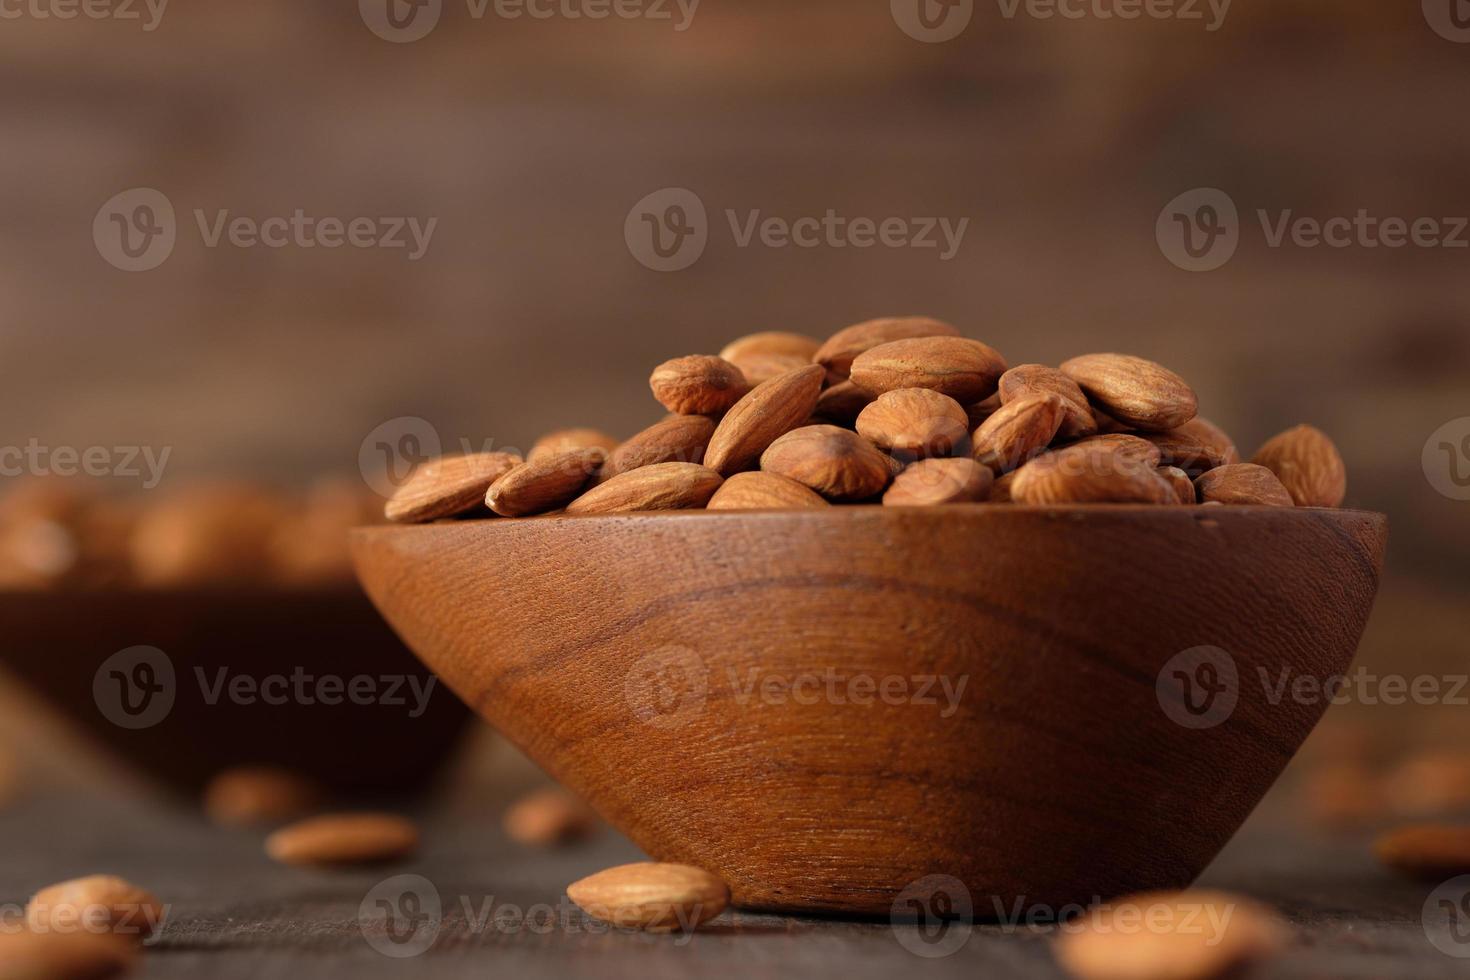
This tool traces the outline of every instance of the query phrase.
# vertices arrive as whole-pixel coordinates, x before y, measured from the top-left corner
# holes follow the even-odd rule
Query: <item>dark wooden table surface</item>
[[[96,872],[118,873],[150,888],[172,908],[162,939],[148,950],[140,975],[161,978],[246,978],[513,977],[682,978],[694,976],[820,977],[1060,977],[1049,950],[1049,929],[976,924],[953,953],[932,959],[911,953],[914,926],[726,913],[694,936],[654,936],[598,929],[564,900],[563,886],[583,875],[639,856],[633,846],[610,832],[585,845],[553,852],[532,852],[505,841],[495,819],[426,815],[424,848],[418,859],[392,868],[331,872],[285,868],[266,860],[257,834],[215,829],[187,810],[134,801],[50,796],[22,800],[0,813],[5,851],[0,867],[0,901],[11,918],[35,888],[59,879]],[[1299,930],[1287,954],[1258,972],[1261,977],[1370,978],[1470,977],[1470,960],[1441,953],[1428,939],[1422,910],[1433,886],[1401,881],[1375,868],[1362,841],[1315,838],[1256,824],[1244,831],[1207,873],[1203,883],[1247,893],[1274,903]],[[358,911],[375,887],[399,874],[423,877],[392,882],[377,893],[399,897],[414,888],[421,912],[435,895],[444,913],[436,928],[423,918],[406,943],[388,943],[379,928],[362,929]],[[433,945],[416,956],[389,956],[379,948],[411,953],[429,938]]]

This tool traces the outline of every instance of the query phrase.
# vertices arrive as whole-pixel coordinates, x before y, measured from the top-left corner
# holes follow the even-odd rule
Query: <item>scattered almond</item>
[[[601,449],[609,454],[619,446],[619,440],[603,431],[592,428],[569,428],[554,431],[543,436],[534,443],[526,458],[532,461],[548,456],[579,449]]]
[[[863,409],[873,402],[873,396],[859,388],[848,379],[828,388],[821,393],[813,413],[812,421],[816,423],[829,423],[852,429]]]
[[[1047,505],[1082,503],[1124,503],[1173,504],[1177,499],[1169,485],[1158,476],[1153,466],[1123,453],[1079,445],[1043,455],[1021,466],[1009,488],[1013,501],[1020,504]]]
[[[1450,878],[1470,873],[1470,826],[1433,824],[1422,824],[1402,827],[1384,834],[1377,839],[1374,850],[1379,860],[1390,869],[1412,877],[1430,880]]]
[[[845,500],[864,500],[875,496],[886,487],[891,477],[888,460],[870,443],[854,432],[829,425],[813,425],[793,430],[774,441],[761,456],[761,470],[792,479],[814,490],[828,499]]]
[[[265,846],[267,854],[276,861],[291,865],[344,865],[377,863],[404,858],[416,850],[419,840],[418,830],[411,820],[390,814],[362,813],[325,815],[308,819],[276,831],[267,838]]]
[[[0,931],[0,977],[4,980],[103,980],[123,974],[134,966],[140,955],[135,942],[112,935],[73,931],[63,932]]]
[[[981,342],[965,338],[942,336],[893,341],[873,348],[858,356],[852,363],[851,378],[857,386],[874,395],[903,388],[928,388],[949,396],[962,404],[977,402],[996,393],[999,379],[1006,369],[1006,362],[996,351]]]
[[[598,480],[604,482],[614,476],[645,466],[667,462],[701,463],[707,446],[715,430],[715,422],[706,416],[696,415],[672,415],[629,438],[613,451],[599,473]]]
[[[1175,495],[1178,503],[1182,505],[1193,505],[1198,502],[1196,490],[1193,481],[1185,471],[1175,466],[1162,466],[1157,470],[1158,476],[1167,483]]]
[[[996,405],[1013,402],[1031,395],[1055,394],[1063,400],[1064,416],[1056,434],[1060,439],[1075,439],[1097,433],[1097,425],[1087,398],[1078,385],[1058,369],[1038,364],[1027,364],[1010,368],[1000,379]]]
[[[204,810],[211,820],[220,825],[241,827],[271,824],[297,818],[317,807],[324,798],[320,788],[307,778],[291,771],[273,767],[238,767],[221,772],[210,781],[204,792]]]
[[[656,399],[672,412],[683,414],[722,414],[749,392],[749,385],[740,369],[722,358],[709,356],[688,356],[667,361],[655,368],[650,378],[650,386]]]
[[[619,475],[590,489],[567,505],[564,512],[569,515],[585,515],[703,508],[723,481],[719,474],[699,464],[676,462],[667,462],[641,467]]]
[[[966,440],[968,419],[963,407],[953,399],[938,392],[922,388],[907,388],[885,392],[864,408],[856,419],[856,431],[882,450],[911,457],[946,456]]]
[[[484,503],[486,491],[497,480],[522,462],[519,456],[504,451],[437,457],[418,466],[397,490],[385,506],[385,518],[397,522],[424,522],[459,515],[481,507]]]
[[[1297,506],[1339,508],[1346,497],[1346,467],[1333,441],[1317,428],[1307,425],[1300,425],[1274,437],[1261,447],[1252,461],[1271,470],[1286,488]]]
[[[110,933],[120,937],[131,937],[141,941],[155,934],[163,925],[166,909],[152,894],[116,876],[95,875],[66,881],[43,888],[32,896],[26,907],[26,925],[34,933]]]
[[[1198,497],[1201,502],[1216,502],[1224,504],[1293,507],[1291,495],[1272,472],[1265,467],[1253,464],[1231,464],[1207,471],[1195,481]]]
[[[999,474],[1015,469],[1044,450],[1057,434],[1066,414],[1064,399],[1055,393],[1044,392],[1017,398],[1004,404],[974,431],[972,442],[972,457]]]
[[[1357,763],[1343,762],[1320,767],[1310,772],[1303,785],[1303,799],[1305,811],[1316,823],[1331,829],[1359,829],[1380,820],[1386,813],[1386,802],[1381,784],[1369,770]]]
[[[959,336],[959,331],[954,327],[941,321],[925,317],[900,317],[876,319],[856,324],[840,330],[825,342],[812,357],[813,362],[826,368],[829,381],[834,383],[847,379],[853,362],[856,357],[879,345],[897,340],[941,336]]]
[[[810,364],[810,358],[778,354],[747,354],[732,362],[741,372],[750,387]]]
[[[596,815],[586,803],[572,793],[558,787],[549,787],[529,794],[516,802],[505,813],[502,823],[507,836],[520,844],[542,847],[557,846],[585,839],[594,833],[598,825]]]
[[[1384,793],[1396,813],[1411,816],[1443,815],[1470,811],[1470,753],[1451,750],[1424,751],[1397,764],[1383,780]]]
[[[1166,893],[1154,893],[1118,898],[1086,915],[1081,929],[1064,930],[1056,942],[1056,956],[1062,966],[1078,980],[1223,980],[1280,951],[1287,937],[1287,929],[1271,911],[1251,900],[1217,892],[1200,890]]]
[[[812,489],[786,477],[759,471],[749,471],[735,474],[726,479],[707,504],[708,510],[782,510],[829,507],[829,503]]]
[[[545,513],[559,508],[576,498],[596,473],[607,455],[600,449],[580,449],[550,455],[518,465],[491,484],[484,497],[485,503],[494,513],[508,517],[519,517]]]
[[[934,506],[958,503],[985,501],[989,496],[994,480],[994,473],[988,468],[966,457],[921,460],[907,467],[895,478],[883,497],[883,506]]]
[[[620,927],[652,932],[689,931],[719,914],[729,902],[730,891],[723,881],[703,870],[685,865],[644,862],[611,868],[578,881],[568,887],[567,894],[589,917]]]
[[[1119,422],[1146,431],[1165,431],[1177,428],[1196,416],[1198,405],[1196,395],[1186,382],[1173,372],[1152,361],[1129,355],[1107,353],[1078,356],[1061,365],[1062,372],[1076,382],[1090,400]]]
[[[725,477],[750,468],[779,436],[805,423],[810,417],[821,392],[823,372],[816,364],[790,372],[757,386],[731,408],[720,422],[711,438],[705,454],[705,464]]]

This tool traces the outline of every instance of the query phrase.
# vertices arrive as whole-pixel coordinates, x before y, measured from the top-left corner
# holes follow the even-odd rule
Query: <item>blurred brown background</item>
[[[825,334],[873,315],[923,313],[947,319],[1021,363],[1113,348],[1161,360],[1195,383],[1205,413],[1231,431],[1247,453],[1273,432],[1309,420],[1335,436],[1351,468],[1350,504],[1392,515],[1391,570],[1360,661],[1377,671],[1465,673],[1470,505],[1436,492],[1420,465],[1426,439],[1445,422],[1470,414],[1470,249],[1267,246],[1255,212],[1414,218],[1470,215],[1469,47],[1438,35],[1418,4],[1359,0],[1236,0],[1217,31],[1200,21],[1036,18],[983,1],[957,40],[924,44],[900,30],[887,0],[702,0],[687,30],[656,19],[474,18],[459,0],[423,40],[397,45],[373,35],[353,2],[196,0],[169,6],[155,31],[121,21],[9,19],[0,30],[0,136],[1,444],[172,446],[166,485],[196,476],[251,474],[295,484],[324,469],[355,475],[359,445],[375,425],[405,414],[426,417],[445,439],[525,446],[547,428],[584,423],[627,435],[662,414],[645,387],[650,366],[674,354],[716,351],[729,337],[766,328]],[[297,207],[318,218],[388,215],[439,219],[427,256],[411,263],[402,250],[204,247],[191,212],[289,216]],[[849,217],[937,216],[970,221],[959,255],[945,263],[934,250],[737,247],[723,213],[821,217],[829,208]],[[623,235],[634,202],[666,186],[693,189],[710,209],[710,247],[689,270],[657,274],[634,261]],[[135,186],[161,190],[178,210],[179,244],[161,268],[128,274],[104,262],[92,238],[93,216],[112,195]],[[1154,224],[1166,202],[1198,186],[1225,189],[1243,216],[1240,251],[1213,273],[1182,272],[1161,253]],[[1470,707],[1347,706],[1333,717],[1366,720],[1384,741],[1464,738]]]

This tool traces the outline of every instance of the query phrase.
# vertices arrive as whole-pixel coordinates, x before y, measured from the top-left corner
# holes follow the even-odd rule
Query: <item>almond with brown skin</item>
[[[104,932],[141,941],[155,934],[163,923],[166,908],[151,893],[121,878],[109,875],[93,875],[48,886],[34,893],[26,907],[26,924],[34,933],[87,931]]]
[[[1080,438],[1097,432],[1097,425],[1087,398],[1078,385],[1058,369],[1041,364],[1027,364],[1010,368],[999,380],[998,397],[1000,403],[1013,402],[1029,395],[1056,394],[1063,399],[1064,416],[1057,434],[1059,438],[1068,439]]]
[[[536,847],[554,847],[586,839],[596,831],[598,824],[596,816],[589,806],[578,797],[559,787],[549,787],[523,796],[507,810],[501,823],[508,837],[521,844]]]
[[[814,425],[793,430],[774,441],[761,457],[761,470],[792,479],[833,500],[864,500],[875,496],[887,486],[891,475],[887,458],[870,443],[852,431],[828,425]]]
[[[857,356],[879,345],[897,340],[941,336],[959,336],[959,330],[945,322],[926,317],[913,316],[870,320],[850,326],[839,331],[822,344],[811,360],[827,369],[829,381],[836,383],[849,377],[852,363]]]
[[[532,447],[526,458],[533,461],[547,456],[578,449],[595,448],[610,453],[619,446],[619,440],[601,430],[590,428],[570,428],[553,431],[539,438]]]
[[[693,866],[644,862],[611,868],[578,881],[568,887],[567,894],[589,917],[618,927],[652,932],[689,931],[719,914],[729,902],[729,887],[715,876]]]
[[[1208,471],[1195,481],[1198,498],[1203,503],[1213,502],[1230,505],[1246,505],[1288,507],[1294,506],[1291,496],[1274,473],[1262,466],[1254,464],[1231,464]]]
[[[418,846],[419,837],[417,827],[409,819],[389,814],[361,813],[318,816],[280,829],[267,838],[265,846],[267,854],[276,861],[290,865],[343,865],[376,863],[399,859],[410,855]]]
[[[137,943],[108,933],[100,934],[73,930],[65,932],[33,932],[25,930],[0,931],[0,976],[8,980],[105,980],[128,973],[140,956]]]
[[[751,389],[744,375],[738,367],[718,357],[708,356],[688,356],[669,360],[655,368],[650,378],[650,387],[656,399],[672,412],[680,414],[722,414],[744,396]]]
[[[911,388],[885,392],[862,410],[856,420],[856,431],[878,447],[891,453],[912,457],[947,456],[966,440],[968,419],[962,406],[952,398],[929,389]]]
[[[1074,977],[1084,980],[1216,980],[1243,975],[1251,966],[1280,952],[1289,936],[1286,927],[1272,911],[1251,900],[1219,892],[1193,890],[1118,897],[1084,917],[1081,927],[1061,932],[1055,947],[1058,961]]]
[[[1091,411],[1098,434],[1134,433],[1135,429],[1113,418],[1100,410],[1094,404]]]
[[[1256,454],[1252,462],[1266,467],[1276,474],[1298,506],[1335,508],[1341,506],[1346,496],[1346,467],[1334,443],[1325,433],[1309,425],[1300,425],[1271,438]]]
[[[1001,407],[1002,403],[998,393],[979,402],[966,406],[968,429],[972,433]]]
[[[829,423],[852,429],[863,409],[873,402],[873,396],[859,388],[849,380],[833,385],[822,392],[813,413],[812,419],[813,423]]]
[[[543,457],[535,461],[529,461],[511,470],[490,486],[485,497],[485,503],[494,513],[508,517],[530,516],[558,509],[577,497],[596,473],[606,456],[602,449],[580,449]]]
[[[753,386],[809,364],[810,359],[790,355],[772,354],[748,354],[733,362],[740,369],[748,384]]]
[[[820,340],[802,334],[780,331],[766,331],[747,335],[730,342],[721,350],[719,357],[738,365],[740,359],[753,356],[778,356],[799,358],[805,364],[813,363],[813,358],[821,346]]]
[[[1114,353],[1103,353],[1078,356],[1061,365],[1062,372],[1076,382],[1090,400],[1117,421],[1144,431],[1165,431],[1179,427],[1197,415],[1197,397],[1187,383],[1175,373],[1154,362],[1134,356]]]
[[[1168,484],[1173,491],[1180,505],[1195,505],[1198,501],[1195,487],[1190,475],[1178,467],[1170,466],[1161,466],[1157,471],[1159,476]]]
[[[852,361],[851,378],[858,387],[875,395],[903,388],[926,388],[938,391],[963,404],[978,402],[996,393],[999,379],[1007,369],[1004,359],[993,349],[978,341],[957,337],[929,337],[887,342],[865,352]]]
[[[1101,433],[1094,436],[1086,437],[1065,447],[1069,449],[1099,450],[1119,453],[1151,467],[1158,467],[1162,461],[1162,454],[1159,448],[1143,436],[1126,433]]]
[[[972,457],[997,473],[1004,473],[1017,468],[1046,449],[1055,437],[1065,416],[1065,401],[1056,393],[1044,392],[1018,398],[1006,403],[975,430],[972,440]]]
[[[723,481],[719,474],[699,464],[668,462],[641,467],[619,475],[589,490],[567,505],[565,513],[569,515],[586,515],[667,510],[699,509],[705,506]]]
[[[989,496],[994,480],[994,472],[971,459],[961,458],[923,459],[909,466],[897,476],[884,495],[882,502],[884,506],[932,506],[983,501]]]
[[[1382,835],[1376,841],[1374,849],[1378,858],[1385,866],[1408,876],[1430,880],[1446,879],[1470,873],[1470,826],[1433,824],[1422,824],[1402,827]]]
[[[756,386],[722,418],[710,440],[705,456],[705,464],[724,477],[751,468],[768,446],[779,437],[807,421],[816,405],[822,388],[823,371],[818,365],[810,365]]]
[[[1097,448],[1085,448],[1080,445],[1042,455],[1021,467],[1009,488],[1013,501],[1019,504],[1045,505],[1083,503],[1122,503],[1173,504],[1177,499],[1172,490],[1157,474],[1153,466],[1121,453]]]
[[[1016,475],[1020,471],[1012,471],[996,478],[991,487],[988,497],[988,502],[1000,504],[1014,503],[1011,491]]]
[[[1233,443],[1225,433],[1208,420],[1197,417],[1179,427],[1162,433],[1142,433],[1141,436],[1160,448],[1161,464],[1178,467],[1195,476],[1214,468],[1240,462],[1239,455]]]
[[[759,471],[736,473],[724,481],[706,506],[710,510],[784,510],[830,507],[829,502],[809,488],[786,477]]]
[[[302,775],[280,768],[251,766],[233,768],[217,774],[206,787],[204,795],[204,810],[211,820],[222,826],[246,827],[273,823],[297,818],[318,806],[324,797],[320,787]]]
[[[667,462],[701,463],[707,446],[715,430],[716,424],[711,418],[699,415],[672,415],[631,437],[613,451],[598,475],[598,481],[604,482],[620,474],[645,466]]]
[[[401,523],[420,523],[459,515],[476,509],[483,505],[487,489],[497,480],[523,462],[518,455],[502,451],[437,457],[418,466],[387,503],[384,512],[388,520]]]

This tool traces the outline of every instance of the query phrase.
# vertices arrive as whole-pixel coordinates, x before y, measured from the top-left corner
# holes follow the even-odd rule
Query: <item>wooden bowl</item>
[[[312,778],[334,795],[362,798],[402,798],[422,790],[451,753],[470,716],[464,705],[441,685],[425,688],[433,676],[404,648],[361,592],[349,583],[337,586],[0,592],[0,616],[7,627],[0,663],[118,760],[138,768],[164,786],[192,795],[219,770],[238,765],[282,765]],[[322,678],[374,677],[374,691],[360,687],[356,698],[317,683]],[[113,658],[140,645],[157,649],[124,662]],[[270,679],[286,677],[286,688]]]
[[[1274,697],[1281,675],[1325,678],[1347,670],[1374,600],[1387,535],[1384,516],[1348,510],[1112,506],[1037,508],[970,505],[935,509],[854,507],[794,512],[669,514],[465,522],[354,531],[356,566],[369,594],[413,650],[492,724],[657,860],[693,863],[726,878],[740,907],[886,915],[907,886],[928,875],[948,875],[967,886],[975,915],[994,916],[1023,903],[1050,907],[1191,882],[1237,830],[1318,721],[1327,701]]]

